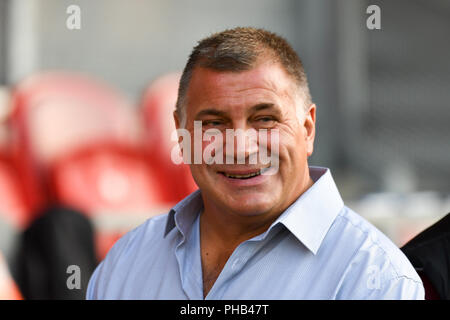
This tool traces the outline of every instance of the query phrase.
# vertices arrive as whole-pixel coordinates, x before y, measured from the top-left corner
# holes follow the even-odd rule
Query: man
[[[224,159],[246,158],[244,162],[195,162],[189,166],[199,189],[175,206],[168,214],[152,218],[119,240],[91,278],[87,295],[88,299],[424,299],[424,290],[419,277],[402,252],[374,227],[344,205],[328,169],[309,167],[307,159],[312,153],[315,133],[316,107],[311,101],[306,78],[301,61],[286,41],[273,33],[253,28],[235,28],[211,36],[199,42],[190,56],[181,78],[175,118],[177,128],[187,130],[194,138],[191,145],[195,144],[195,124],[201,121],[203,134],[212,129],[226,134],[227,130],[259,131],[278,135],[278,140],[260,141],[251,147],[246,135],[243,144],[225,148]],[[263,144],[271,156],[276,155],[277,166],[248,161],[253,153],[260,152]],[[195,146],[192,157],[210,147],[211,141],[204,138],[199,151]],[[231,139],[224,139],[226,145]]]

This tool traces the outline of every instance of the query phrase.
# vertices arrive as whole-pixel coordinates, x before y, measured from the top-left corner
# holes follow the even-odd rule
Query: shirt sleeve
[[[367,300],[423,300],[425,297],[425,291],[421,280],[411,264],[399,249],[395,247],[382,248],[375,242],[369,242],[364,250],[358,250],[346,269],[336,299]]]
[[[120,284],[122,283],[125,274],[123,265],[127,263],[127,254],[130,253],[129,246],[133,239],[135,234],[139,227],[130,231],[123,236],[118,240],[116,242],[107,254],[105,258],[96,268],[89,281],[86,296],[86,300],[111,299],[117,296],[113,295],[119,291]]]
[[[369,288],[367,291],[367,295],[362,299],[371,300],[424,300],[425,296],[424,288],[422,283],[416,280],[406,277],[399,277],[388,281],[387,281],[382,284],[377,288]]]
[[[98,272],[99,274],[101,267],[102,269],[103,262],[97,266],[89,281],[87,290],[86,295],[86,300],[94,300],[99,299],[98,294]]]
[[[424,300],[425,296],[425,290],[419,276],[415,273],[414,269],[405,263],[405,264],[396,269],[404,269],[401,273],[394,269],[391,263],[387,260],[381,261],[377,258],[376,261],[370,260],[369,263],[360,260],[359,263],[350,263],[336,299],[365,300]]]

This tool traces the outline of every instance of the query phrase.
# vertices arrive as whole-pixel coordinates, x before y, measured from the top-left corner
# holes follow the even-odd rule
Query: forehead
[[[225,72],[217,71],[200,67],[196,67],[193,72],[187,93],[187,114],[195,113],[203,107],[223,109],[246,107],[250,107],[255,104],[262,103],[273,103],[281,105],[286,99],[294,99],[294,95],[296,91],[296,85],[292,79],[278,63],[270,62],[265,62],[259,64],[250,70],[238,72]]]

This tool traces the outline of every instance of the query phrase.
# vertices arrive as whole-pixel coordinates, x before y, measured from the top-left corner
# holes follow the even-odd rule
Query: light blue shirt
[[[367,221],[344,205],[329,170],[325,168],[310,167],[310,174],[315,183],[277,218],[265,232],[240,244],[233,252],[205,299],[424,299],[424,290],[421,280],[403,253],[384,235]],[[96,269],[90,280],[87,292],[87,299],[203,299],[203,290],[199,228],[199,218],[203,205],[200,191],[196,191],[175,206],[168,214],[153,217],[118,240],[105,259]]]

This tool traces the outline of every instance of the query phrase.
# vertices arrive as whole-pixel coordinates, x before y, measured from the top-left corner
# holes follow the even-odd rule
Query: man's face
[[[191,144],[194,151],[194,121],[202,121],[202,130],[217,129],[223,133],[223,143],[227,142],[225,133],[226,129],[241,129],[245,131],[251,129],[267,129],[268,135],[267,154],[275,153],[270,143],[273,130],[278,130],[279,142],[277,155],[279,162],[279,169],[273,174],[260,174],[253,177],[247,176],[257,174],[263,168],[269,166],[259,163],[249,164],[249,155],[258,148],[237,149],[238,143],[234,139],[234,149],[228,150],[224,147],[224,164],[206,164],[203,158],[201,164],[191,164],[192,175],[202,192],[205,209],[212,208],[230,213],[249,216],[282,212],[304,191],[310,181],[307,158],[312,153],[315,129],[315,105],[310,106],[306,114],[301,96],[294,82],[279,64],[271,62],[262,62],[249,71],[237,72],[220,72],[199,67],[194,69],[186,96],[186,128],[190,132],[192,139]],[[246,159],[246,164],[237,164],[237,157],[240,152]],[[226,164],[225,157],[235,159],[234,164]],[[211,142],[202,142],[202,152],[207,145]],[[181,120],[174,116],[178,129]]]

